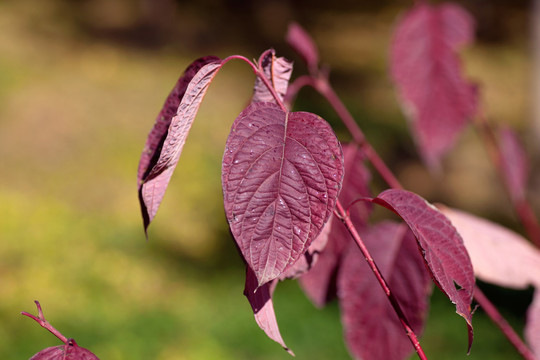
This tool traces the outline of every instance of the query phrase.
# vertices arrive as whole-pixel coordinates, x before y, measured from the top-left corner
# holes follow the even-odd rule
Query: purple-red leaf
[[[500,286],[518,289],[524,289],[532,285],[540,287],[540,251],[520,235],[499,225],[464,212],[442,206],[438,206],[441,212],[449,218],[462,237],[472,262],[475,274],[480,280]]]
[[[149,136],[140,161],[138,173],[139,197],[144,222],[145,232],[157,211],[178,161],[188,134],[201,102],[211,82],[223,63],[216,57],[209,56],[195,61],[187,69],[167,99],[164,106],[157,119],[156,123]]]
[[[337,222],[333,221],[324,226],[329,228],[328,243],[311,269],[299,279],[302,288],[314,305],[321,308],[334,297],[336,288],[335,283],[339,265],[343,251],[351,240],[350,235],[346,228]],[[356,145],[348,144],[343,147],[345,168],[345,173],[343,183],[343,188],[339,196],[340,203],[347,205],[356,199],[362,197],[370,197],[369,183],[371,179],[369,171],[364,164],[364,155]],[[354,224],[360,229],[365,226],[370,212],[371,204],[365,202],[361,202],[354,205],[350,210],[350,217]]]
[[[526,186],[528,175],[528,162],[525,150],[515,133],[510,129],[504,126],[499,133],[499,144],[501,157],[500,158],[502,171],[506,184],[506,186],[514,202],[524,200]]]
[[[414,350],[395,312],[355,243],[350,242],[338,277],[338,293],[346,342],[350,351],[356,359],[371,360],[387,359],[398,360],[405,359]],[[425,268],[423,260],[418,251],[414,237],[405,225],[391,222],[384,222],[370,229],[362,235],[362,239],[376,262],[414,331],[418,335],[422,332],[428,307],[428,299],[431,292],[431,279]]]
[[[291,47],[299,54],[307,65],[310,72],[316,72],[318,65],[319,59],[317,47],[315,43],[309,34],[298,24],[293,22],[289,24],[288,31],[286,36],[286,40]]]
[[[99,358],[93,354],[93,353],[86,349],[78,346],[74,340],[70,339],[67,344],[58,346],[50,347],[42,350],[31,357],[30,360],[95,360],[99,360]]]
[[[223,159],[222,178],[225,211],[232,233],[245,260],[255,273],[259,286],[278,277],[296,262],[320,232],[333,211],[343,178],[343,156],[340,144],[328,123],[316,115],[303,112],[289,113],[273,103],[253,103],[244,110],[235,121],[228,139]]]
[[[436,284],[449,298],[456,306],[456,312],[466,320],[469,332],[469,350],[472,343],[472,321],[471,306],[475,282],[472,264],[461,237],[449,220],[432,205],[418,195],[404,190],[392,189],[382,192],[372,201],[393,211],[405,221],[415,236],[431,275]]]
[[[533,301],[529,308],[527,312],[527,320],[524,332],[525,338],[526,341],[532,350],[537,359],[540,359],[540,290],[537,286],[534,296]]]
[[[259,326],[267,335],[271,339],[278,343],[288,352],[294,356],[294,354],[285,344],[280,333],[277,322],[272,300],[272,295],[277,284],[277,280],[272,281],[261,286],[259,286],[257,279],[253,271],[246,265],[246,278],[244,294],[247,298],[253,310],[256,322]]]
[[[262,69],[271,86],[274,88],[281,101],[283,100],[287,90],[292,72],[292,62],[282,57],[276,58],[274,49],[264,52],[259,60],[259,65]],[[275,98],[269,90],[266,84],[257,76],[255,83],[254,92],[252,99],[252,102],[276,102]]]
[[[454,4],[444,4],[435,7],[423,2],[405,14],[395,29],[391,50],[391,73],[398,90],[405,111],[409,119],[418,146],[425,162],[432,167],[438,167],[440,159],[453,145],[462,129],[475,114],[477,107],[477,93],[475,85],[465,80],[462,74],[460,61],[457,54],[459,47],[472,41],[474,36],[474,20],[464,9]]]

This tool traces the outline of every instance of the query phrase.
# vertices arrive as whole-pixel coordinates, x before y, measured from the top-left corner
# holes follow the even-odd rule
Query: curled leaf
[[[158,116],[156,123],[149,136],[140,161],[138,174],[139,192],[139,198],[143,217],[145,232],[155,216],[180,156],[188,134],[201,102],[211,82],[222,65],[221,59],[214,57],[205,57],[196,61],[189,66],[169,96],[162,110]]]
[[[469,332],[469,351],[472,344],[473,335],[471,306],[475,282],[472,264],[462,239],[450,221],[440,211],[416,194],[403,190],[391,189],[383,192],[371,201],[391,210],[401,217],[409,227],[415,236],[425,262],[435,283],[456,306],[456,312],[466,320]]]
[[[234,123],[227,141],[222,168],[222,181],[225,211],[234,238],[245,260],[255,273],[260,286],[278,277],[296,262],[319,234],[332,213],[340,190],[343,177],[343,157],[340,144],[328,123],[316,115],[303,112],[286,112],[274,103],[253,103],[240,114]]]
[[[282,57],[276,58],[275,51],[272,49],[262,53],[259,63],[266,77],[269,81],[271,86],[275,89],[282,102],[287,91],[293,67],[291,62]],[[255,82],[254,93],[252,98],[252,102],[276,102],[276,101],[266,85],[258,76]]]
[[[457,51],[461,46],[472,41],[474,33],[474,20],[463,8],[455,4],[445,4],[434,6],[422,2],[404,15],[396,27],[391,48],[391,73],[399,92],[400,97],[421,154],[425,161],[430,167],[437,168],[441,157],[451,148],[464,127],[477,111],[477,95],[476,86],[464,79]]]

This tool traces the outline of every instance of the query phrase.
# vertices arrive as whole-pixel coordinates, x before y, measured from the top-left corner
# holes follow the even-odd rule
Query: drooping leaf
[[[540,289],[538,284],[534,294],[533,302],[529,307],[527,313],[527,320],[524,332],[526,341],[533,352],[537,359],[540,359]]]
[[[268,337],[281,345],[289,353],[294,356],[294,354],[285,344],[280,333],[277,322],[272,300],[272,295],[277,284],[277,280],[272,281],[259,287],[257,279],[253,271],[247,265],[246,270],[246,280],[244,294],[247,298],[253,310],[256,322],[262,330],[266,333]]]
[[[78,346],[74,340],[70,339],[67,344],[58,346],[50,347],[42,350],[31,357],[30,360],[96,360],[100,359],[90,351],[84,348]]]
[[[315,72],[318,67],[319,57],[317,47],[315,43],[309,34],[298,24],[293,22],[289,24],[288,31],[286,36],[286,40],[291,47],[299,54],[307,65],[310,72]]]
[[[466,320],[469,332],[469,351],[472,344],[473,336],[471,306],[475,282],[472,264],[461,237],[449,220],[432,205],[416,194],[403,190],[391,189],[383,192],[373,199],[373,202],[390,209],[402,218],[412,231],[416,238],[427,266],[435,283],[449,298],[456,306],[456,312]]]
[[[221,59],[214,57],[206,57],[198,60],[189,66],[168,98],[163,109],[158,116],[156,123],[148,138],[139,166],[139,198],[144,222],[145,232],[157,212],[173,172],[177,164],[188,134],[201,102],[212,80],[222,65]]]
[[[350,242],[338,278],[338,296],[340,301],[341,315],[347,346],[356,359],[369,360],[399,360],[406,359],[414,350],[395,312],[360,251],[354,242]],[[414,237],[405,225],[391,222],[383,222],[371,228],[362,234],[362,239],[376,262],[415,333],[418,335],[422,332],[428,308],[428,301],[432,286],[430,277],[426,270],[423,260],[418,251]]]
[[[336,288],[335,284],[342,253],[352,239],[344,226],[333,220],[329,228],[328,243],[311,269],[299,279],[302,288],[314,305],[321,308],[330,300],[335,297]],[[346,206],[359,197],[371,197],[369,186],[371,178],[369,171],[364,164],[364,155],[356,145],[352,144],[343,145],[345,169],[343,188],[339,196],[340,202]],[[349,208],[351,220],[360,229],[364,227],[369,217],[371,205],[365,202],[360,202]]]
[[[398,89],[399,95],[421,154],[427,164],[431,167],[438,168],[440,159],[452,147],[461,131],[477,110],[477,93],[475,85],[464,79],[457,51],[463,45],[472,42],[474,35],[474,21],[467,11],[455,4],[430,5],[425,2],[421,3],[405,14],[396,27],[392,44],[390,64],[392,77]]]
[[[524,199],[526,186],[528,175],[528,160],[523,146],[514,132],[506,126],[499,131],[499,144],[501,157],[500,158],[502,171],[506,184],[508,190],[511,196],[514,201],[519,201]]]
[[[234,238],[245,260],[255,273],[258,280],[259,286],[278,277],[296,262],[320,232],[333,211],[343,178],[343,156],[340,144],[328,123],[316,115],[303,112],[289,113],[273,103],[253,103],[244,110],[235,121],[228,139],[223,160],[222,177],[225,211]]]
[[[520,235],[508,229],[489,221],[458,210],[438,205],[441,212],[449,218],[462,237],[472,262],[475,274],[480,280],[500,286],[518,289],[524,289],[532,285],[540,286],[540,251]]]
[[[281,101],[283,100],[288,88],[293,66],[291,62],[282,57],[276,58],[275,51],[272,49],[263,53],[259,60],[259,64],[270,83],[270,85],[275,89]],[[255,81],[254,92],[251,102],[276,102],[276,101],[266,85],[258,76]]]

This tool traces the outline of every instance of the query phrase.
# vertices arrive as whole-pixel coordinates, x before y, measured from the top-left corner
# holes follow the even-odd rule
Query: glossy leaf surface
[[[462,8],[455,4],[445,4],[434,6],[422,2],[406,13],[395,28],[393,41],[391,47],[391,73],[417,143],[424,161],[431,167],[438,167],[440,159],[453,145],[465,125],[475,114],[477,106],[477,98],[476,87],[462,76],[461,64],[456,51],[463,45],[472,41],[474,34],[474,22],[471,16]]]
[[[469,350],[472,343],[472,321],[471,306],[475,282],[472,264],[461,237],[449,220],[432,205],[416,194],[403,190],[391,189],[383,192],[373,199],[374,202],[391,210],[401,217],[407,224],[415,236],[431,275],[436,284],[449,298],[456,306],[456,312],[467,320],[469,332]]]
[[[356,359],[371,360],[387,359],[392,360],[406,359],[414,350],[395,312],[355,243],[350,242],[338,278],[338,294],[340,302],[341,314],[347,346]],[[431,279],[425,268],[424,262],[418,251],[415,238],[405,225],[391,222],[384,222],[362,233],[362,238],[399,303],[411,326],[418,336],[422,331],[428,307],[428,301],[431,290]]]
[[[293,67],[292,62],[282,57],[276,58],[274,50],[268,50],[262,54],[259,60],[259,65],[262,69],[271,86],[274,88],[281,101],[283,100],[287,90]],[[276,102],[275,98],[269,90],[266,84],[258,76],[255,82],[254,93],[252,98],[252,102]]]
[[[198,60],[189,66],[185,73],[180,79],[170,95],[158,117],[155,125],[149,136],[140,161],[138,174],[139,192],[139,197],[144,223],[145,231],[155,216],[180,156],[188,134],[201,102],[211,82],[223,63],[217,57],[207,57]]]
[[[234,122],[226,146],[222,167],[222,181],[225,211],[232,233],[244,258],[257,277],[259,286],[278,277],[295,263],[318,235],[332,213],[343,180],[343,156],[340,145],[328,123],[316,115],[302,112],[291,113],[283,110],[275,103],[253,103],[244,110]]]

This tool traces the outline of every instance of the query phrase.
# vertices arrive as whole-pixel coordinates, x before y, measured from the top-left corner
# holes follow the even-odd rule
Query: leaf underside
[[[414,234],[428,269],[435,283],[456,306],[456,312],[466,320],[469,332],[469,351],[472,344],[473,335],[471,306],[475,282],[472,264],[461,237],[448,219],[432,205],[416,194],[403,190],[391,189],[383,192],[373,199],[373,202],[390,209],[402,218]]]
[[[445,4],[434,6],[422,2],[405,14],[396,27],[392,44],[390,64],[392,77],[397,86],[400,97],[421,154],[426,164],[432,168],[438,168],[441,157],[452,147],[463,128],[474,115],[478,104],[476,86],[464,79],[457,51],[461,46],[472,41],[474,34],[474,20],[464,9],[454,4]]]
[[[201,102],[211,82],[222,65],[221,59],[211,56],[197,60],[188,67],[167,99],[162,110],[158,116],[156,123],[149,136],[139,164],[138,176],[139,198],[143,217],[145,232],[155,216],[180,156],[188,134]]]
[[[225,211],[234,238],[244,258],[257,277],[259,286],[278,277],[296,262],[320,232],[332,213],[340,190],[343,177],[343,156],[340,144],[328,123],[316,115],[302,112],[291,113],[283,110],[275,103],[252,103],[235,120],[227,142],[222,164],[222,181]]]
[[[268,50],[262,54],[259,63],[266,77],[269,81],[271,85],[275,90],[281,101],[283,100],[288,88],[289,82],[292,72],[293,65],[290,61],[282,57],[276,58],[274,50]],[[257,77],[255,81],[254,92],[252,99],[252,102],[276,102],[274,97],[260,77]]]

